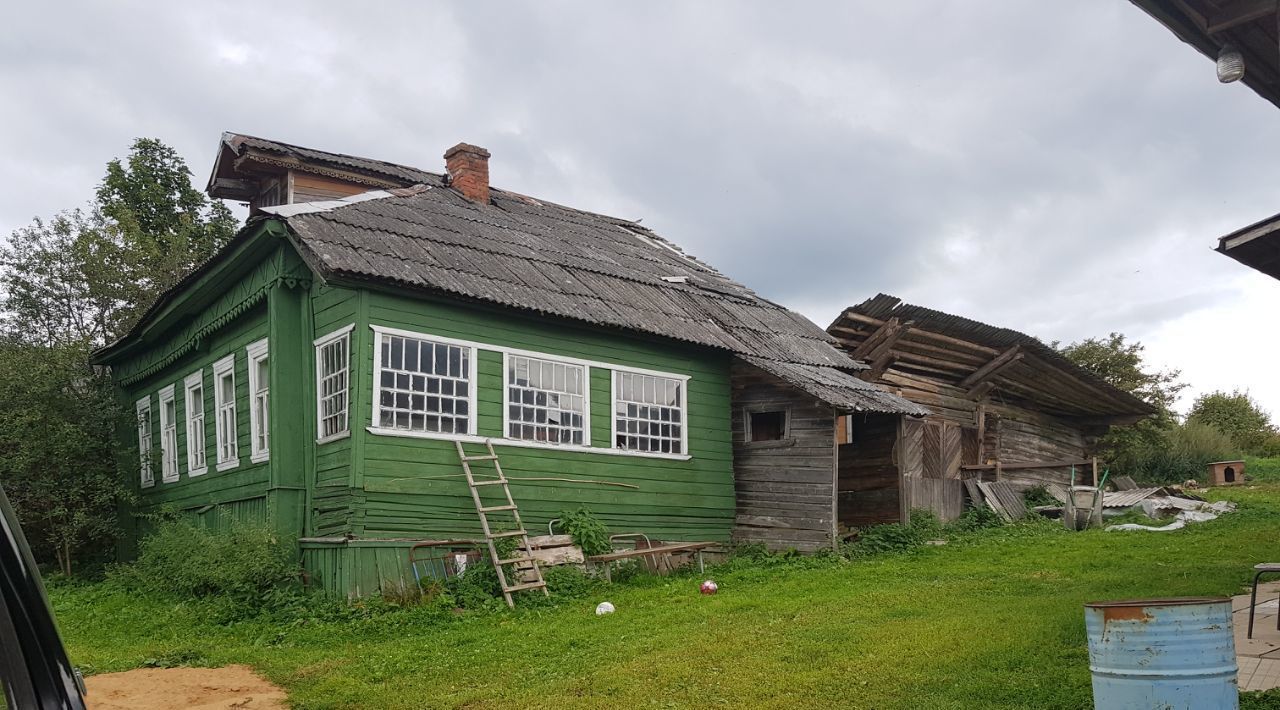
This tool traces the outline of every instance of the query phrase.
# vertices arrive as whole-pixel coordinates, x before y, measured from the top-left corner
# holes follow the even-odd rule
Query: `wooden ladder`
[[[490,554],[505,600],[509,607],[514,608],[513,592],[540,588],[545,596],[549,594],[537,560],[533,556],[528,534],[523,525],[518,509],[511,495],[507,479],[504,475],[491,441],[486,438],[487,455],[469,456],[460,441],[454,441],[479,518]],[[518,574],[514,584],[508,583],[503,567],[508,564],[527,565],[534,580],[520,583]],[[507,503],[498,505],[486,506],[480,495],[479,487],[499,485]],[[477,480],[471,468],[471,463],[477,461],[492,461],[497,477]],[[519,543],[519,554],[510,558],[501,558],[496,541],[508,538],[517,538]],[[495,531],[491,528],[489,518],[490,514],[509,514],[514,523],[514,529]]]

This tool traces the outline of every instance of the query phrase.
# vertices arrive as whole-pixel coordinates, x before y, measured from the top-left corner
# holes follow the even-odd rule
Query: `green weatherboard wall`
[[[269,222],[219,271],[186,290],[204,298],[171,319],[174,325],[111,363],[129,406],[145,393],[152,397],[155,487],[139,490],[141,513],[172,506],[217,526],[233,519],[265,521],[287,536],[300,538],[304,564],[313,584],[342,595],[373,594],[411,579],[406,553],[413,540],[475,538],[481,531],[452,441],[371,434],[375,325],[477,343],[477,433],[492,438],[508,477],[570,479],[514,482],[511,489],[528,529],[537,532],[562,509],[585,506],[616,532],[643,532],[658,540],[728,540],[734,514],[728,354],[485,307],[346,284],[324,283],[307,272],[277,226]],[[593,361],[590,371],[591,446],[609,449],[612,364],[687,376],[687,460],[503,445],[503,354],[487,345]],[[321,444],[316,443],[314,339],[347,326],[351,328],[351,435]],[[269,337],[272,415],[270,462],[250,464],[246,344]],[[212,362],[235,351],[241,465],[232,471],[216,472]],[[183,379],[199,368],[205,371],[208,474],[193,478],[187,472]],[[177,393],[180,481],[161,483],[157,392],[172,382]],[[136,444],[136,430],[121,435]]]

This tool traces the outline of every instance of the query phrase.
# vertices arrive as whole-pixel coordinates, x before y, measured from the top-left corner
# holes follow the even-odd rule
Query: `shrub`
[[[585,507],[581,507],[575,510],[566,510],[559,513],[559,527],[573,538],[575,544],[582,548],[583,552],[588,556],[608,553],[612,551],[612,546],[607,526],[597,518]]]
[[[577,566],[563,565],[543,569],[543,575],[552,596],[570,599],[585,597],[600,590],[604,585],[603,581],[588,574]]]
[[[846,547],[846,554],[852,557],[859,557],[906,551],[924,544],[927,538],[919,529],[899,523],[889,523],[869,527],[860,531],[858,538]]]
[[[161,520],[154,533],[141,540],[139,558],[134,564],[115,567],[110,576],[116,582],[151,593],[192,597],[225,597],[255,603],[279,591],[292,592],[300,590],[300,570],[291,541],[281,540],[273,531],[262,525],[232,522],[224,529],[212,530],[183,519]]]
[[[911,528],[924,540],[940,538],[943,532],[943,525],[934,512],[927,509],[912,509],[909,518]]]
[[[502,603],[501,598],[502,592],[496,572],[490,561],[486,560],[470,563],[462,575],[449,578],[444,585],[447,594],[457,606],[466,609],[495,608]]]
[[[1239,458],[1240,452],[1230,437],[1210,425],[1195,421],[1190,421],[1184,424],[1175,425],[1162,433],[1159,441],[1144,447],[1124,460],[1115,462],[1114,472],[1128,474],[1141,481],[1152,483],[1178,483],[1190,479],[1203,477],[1208,463],[1226,459]]]
[[[947,526],[948,532],[959,533],[966,533],[991,528],[999,527],[1004,524],[999,515],[985,505],[977,506],[972,506],[965,509],[961,516]]]
[[[1044,486],[1035,486],[1024,490],[1023,495],[1025,505],[1029,508],[1037,506],[1042,506],[1059,505],[1059,501],[1050,494]]]

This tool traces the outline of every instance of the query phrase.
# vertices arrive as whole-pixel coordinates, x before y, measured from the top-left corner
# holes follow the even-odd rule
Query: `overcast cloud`
[[[0,234],[86,201],[110,158],[124,154],[134,136],[159,137],[183,153],[203,188],[220,132],[229,130],[440,170],[443,150],[461,139],[490,148],[494,185],[595,211],[637,219],[760,292],[827,325],[843,307],[881,292],[1057,341],[1122,332],[1145,343],[1152,363],[1181,368],[1194,393],[1243,387],[1280,415],[1280,383],[1274,375],[1280,284],[1211,251],[1215,237],[1280,210],[1280,113],[1242,85],[1218,85],[1212,64],[1125,0],[1006,2],[805,3],[744,2],[332,3],[22,3],[8,9],[0,34],[0,182]]]

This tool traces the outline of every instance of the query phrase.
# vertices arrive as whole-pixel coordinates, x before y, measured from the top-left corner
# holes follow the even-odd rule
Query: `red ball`
[[[700,590],[702,594],[707,595],[715,594],[718,590],[718,584],[712,580],[705,580],[701,585]]]

